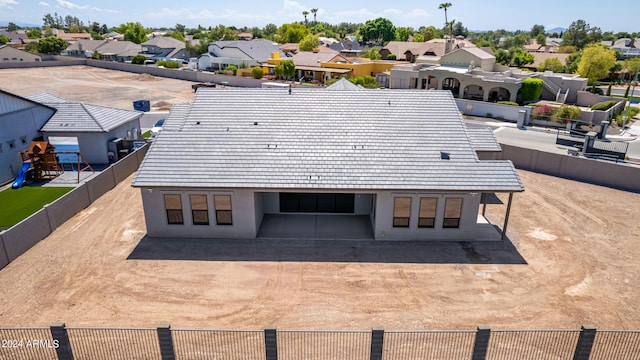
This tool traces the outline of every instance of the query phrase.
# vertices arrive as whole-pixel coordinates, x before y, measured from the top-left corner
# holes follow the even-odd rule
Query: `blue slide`
[[[23,185],[25,181],[26,177],[28,171],[31,166],[31,162],[23,162],[23,164],[15,180],[12,185],[13,190],[14,189],[18,189],[23,186]]]

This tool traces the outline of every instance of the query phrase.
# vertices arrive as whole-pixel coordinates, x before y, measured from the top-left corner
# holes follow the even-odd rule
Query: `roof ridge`
[[[108,132],[96,118],[92,112],[92,111],[88,109],[86,105],[96,106],[94,105],[82,103],[79,103],[82,107],[87,113],[91,118],[98,126],[103,132]]]

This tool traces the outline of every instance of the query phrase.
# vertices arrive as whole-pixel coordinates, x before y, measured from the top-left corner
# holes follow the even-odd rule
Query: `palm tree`
[[[304,16],[305,26],[307,26],[307,15],[309,15],[309,12],[307,11],[303,11],[302,13]]]
[[[309,10],[311,11],[309,12],[313,13],[314,19],[314,34],[316,31],[316,26],[317,22],[316,21],[316,17],[318,10],[318,8],[313,8]]]
[[[447,9],[452,6],[452,4],[448,2],[447,2],[439,5],[439,9],[443,9],[445,13],[445,25],[448,25],[447,13]],[[452,38],[452,33],[450,35]]]

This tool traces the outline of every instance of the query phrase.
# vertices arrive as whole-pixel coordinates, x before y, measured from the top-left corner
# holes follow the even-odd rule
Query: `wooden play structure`
[[[55,147],[47,141],[32,141],[28,151],[21,152],[23,163],[31,162],[31,167],[30,171],[33,171],[32,176],[34,182],[39,182],[45,180],[52,180],[65,172],[58,160],[58,155],[64,154],[77,156],[78,184],[80,181],[80,172],[87,170],[95,171],[79,152],[55,152]]]

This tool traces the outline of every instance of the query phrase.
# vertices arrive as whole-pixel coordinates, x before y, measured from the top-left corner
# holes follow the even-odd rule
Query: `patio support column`
[[[505,219],[502,231],[502,235],[501,239],[504,240],[506,239],[506,235],[508,223],[511,207],[513,195],[513,193],[509,193],[509,196],[507,208],[505,216]]]

